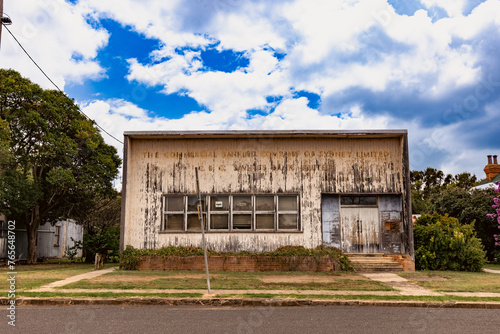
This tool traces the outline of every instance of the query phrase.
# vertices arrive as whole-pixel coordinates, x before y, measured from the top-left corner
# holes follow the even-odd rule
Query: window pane
[[[274,229],[274,215],[272,214],[260,214],[256,215],[256,229]]]
[[[227,215],[221,214],[223,215],[211,215],[210,228],[213,229],[228,229],[229,224],[228,215]]]
[[[281,211],[296,211],[297,209],[297,197],[295,196],[279,196],[278,199],[278,210]]]
[[[198,210],[197,206],[198,204],[197,196],[188,196],[188,211],[193,212],[197,212]],[[199,196],[201,197],[202,211],[206,211],[206,203],[205,196]]]
[[[182,214],[169,214],[165,215],[165,230],[170,231],[174,231],[172,230],[178,231],[182,231],[183,229],[183,221],[184,215]]]
[[[184,211],[183,199],[184,198],[180,196],[178,197],[166,197],[166,211]]]
[[[259,211],[274,211],[274,196],[256,196],[256,210]]]
[[[234,196],[233,199],[233,210],[236,211],[251,211],[252,209],[252,204],[251,197],[249,196]]]
[[[187,230],[190,231],[201,231],[201,226],[200,221],[197,214],[189,214],[187,218]],[[207,218],[205,214],[203,215],[204,221],[204,225],[206,230]]]
[[[227,196],[211,196],[210,199],[211,207],[210,205],[210,210],[213,211],[229,211],[229,197]]]
[[[279,229],[297,229],[297,215],[293,214],[283,214],[279,215]]]
[[[250,214],[236,214],[234,215],[233,216],[233,229],[244,229],[248,230],[251,229],[251,224],[252,220]]]
[[[362,205],[377,205],[377,198],[374,196],[363,196],[359,198],[359,204]]]
[[[359,199],[358,201],[355,201],[356,197],[350,196],[352,197],[341,196],[341,205],[352,205],[357,204],[359,203]]]
[[[377,205],[377,197],[375,196],[342,196],[341,199],[341,205]]]

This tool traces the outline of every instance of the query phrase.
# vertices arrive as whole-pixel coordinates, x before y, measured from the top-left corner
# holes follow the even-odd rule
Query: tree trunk
[[[39,207],[36,202],[34,209],[29,217],[29,220],[26,225],[28,245],[27,262],[29,264],[33,264],[37,263],[38,254],[37,249],[37,237],[40,220],[39,217]]]
[[[27,230],[28,247],[26,259],[28,264],[33,264],[37,262],[38,255],[37,250],[37,235],[38,229],[35,225],[39,225],[32,222],[28,224],[26,224]]]

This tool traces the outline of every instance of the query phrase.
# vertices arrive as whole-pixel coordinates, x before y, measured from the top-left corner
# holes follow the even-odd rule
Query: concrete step
[[[367,257],[374,258],[372,257],[380,258],[384,258],[384,253],[346,253],[350,258],[363,257]]]
[[[403,268],[394,258],[390,257],[384,257],[382,253],[365,254],[357,253],[352,254],[348,253],[350,254],[346,254],[355,268],[359,272],[402,272]]]
[[[395,260],[389,257],[375,258],[365,257],[367,258],[357,257],[353,257],[355,258],[350,258],[351,262],[371,262],[375,263],[382,262],[387,262],[391,263]]]

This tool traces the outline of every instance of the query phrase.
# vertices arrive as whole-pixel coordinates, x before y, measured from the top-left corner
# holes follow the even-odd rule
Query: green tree
[[[466,172],[454,175],[449,174],[445,175],[441,170],[437,170],[429,167],[424,171],[411,171],[410,173],[412,201],[412,213],[432,213],[433,208],[432,203],[433,198],[440,195],[439,194],[449,187],[456,187],[466,191],[478,183],[476,176]]]
[[[10,158],[11,158],[9,150],[10,146],[10,137],[9,126],[8,128],[9,123],[1,119],[0,120],[0,184],[1,184],[6,171],[8,167]],[[0,198],[4,198],[4,191],[2,187],[0,187]]]
[[[15,71],[1,69],[0,74],[0,119],[9,123],[10,141],[10,159],[3,172],[0,187],[4,192],[0,201],[0,211],[26,226],[28,241],[27,261],[34,264],[37,260],[36,240],[39,224],[52,223],[61,219],[75,218],[74,213],[82,203],[82,199],[114,196],[112,181],[117,175],[119,166],[121,162],[114,147],[106,144],[95,125],[81,114],[74,101],[59,91],[44,90]]]
[[[442,187],[448,185],[453,179],[452,175],[449,174],[445,176],[443,172],[430,167],[429,167],[424,171],[411,171],[410,174],[411,185],[412,203],[412,213],[427,213],[431,205],[430,196],[434,193],[439,192]]]
[[[484,190],[476,190],[472,191],[454,186],[450,186],[443,189],[438,193],[432,195],[430,200],[432,204],[427,213],[435,212],[441,215],[446,215],[457,218],[461,225],[473,223],[477,234],[485,248],[489,260],[492,260],[494,256],[495,242],[493,234],[498,231],[497,224],[485,215],[491,212],[491,204],[495,196],[494,189]]]
[[[118,193],[111,197],[106,197],[88,198],[75,212],[76,219],[82,224],[84,229],[83,250],[83,254],[87,262],[93,262],[94,258],[97,253],[110,257],[119,257],[120,220],[121,216],[121,197]]]
[[[416,268],[419,270],[448,270],[471,271],[480,271],[486,262],[485,252],[479,239],[475,237],[474,224],[460,224],[456,218],[436,214],[430,215],[425,214],[417,220],[414,230]]]

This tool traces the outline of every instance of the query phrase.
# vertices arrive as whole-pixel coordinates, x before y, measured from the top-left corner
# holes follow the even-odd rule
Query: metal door
[[[340,211],[341,223],[341,251],[349,253],[373,253],[379,251],[379,212],[378,208],[356,208],[342,207]]]
[[[339,195],[322,195],[322,224],[323,244],[326,246],[333,246],[339,248],[341,247],[340,222],[339,203]]]

